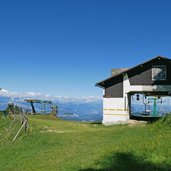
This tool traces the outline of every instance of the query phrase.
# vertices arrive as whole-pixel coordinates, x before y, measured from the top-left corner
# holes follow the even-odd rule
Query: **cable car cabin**
[[[158,56],[148,61],[138,65],[132,68],[112,69],[112,76],[109,78],[97,83],[96,85],[104,89],[103,102],[103,124],[111,124],[125,122],[132,117],[159,117],[163,116],[171,111],[171,67],[171,59],[164,57]]]

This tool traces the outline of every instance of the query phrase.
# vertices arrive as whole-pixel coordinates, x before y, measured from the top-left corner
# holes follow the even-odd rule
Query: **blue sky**
[[[51,95],[60,96],[102,96],[102,89],[95,87],[95,83],[100,81],[110,76],[110,72],[112,68],[131,67],[145,61],[158,55],[171,57],[171,1],[169,0],[104,0],[65,0],[61,1],[51,0],[31,0],[27,1],[19,0],[8,0],[4,1],[0,1],[0,73],[0,86],[7,90],[19,92],[39,92]]]

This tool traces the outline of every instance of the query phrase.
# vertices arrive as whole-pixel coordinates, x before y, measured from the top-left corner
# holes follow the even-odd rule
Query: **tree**
[[[13,104],[14,103],[9,103],[6,109],[6,111],[7,115],[20,114],[22,112],[22,108],[18,106]]]

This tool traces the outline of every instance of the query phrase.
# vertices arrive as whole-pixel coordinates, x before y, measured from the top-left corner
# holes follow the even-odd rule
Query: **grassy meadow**
[[[0,170],[5,171],[83,171],[110,171],[114,170],[119,171],[153,171],[151,170],[160,171],[167,171],[171,170],[171,117],[168,117],[163,123],[162,120],[152,124],[126,125],[122,125],[104,126],[98,123],[86,123],[82,122],[66,121],[58,119],[53,116],[36,115],[34,116],[29,116],[29,134],[22,131],[18,138],[13,143],[11,142],[19,126],[18,124],[9,134],[8,130],[11,119],[2,117],[0,119]]]

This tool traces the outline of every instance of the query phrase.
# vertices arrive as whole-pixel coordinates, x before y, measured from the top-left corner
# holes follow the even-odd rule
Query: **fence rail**
[[[20,128],[13,139],[12,142],[14,142],[18,136],[22,129],[24,129],[26,133],[28,130],[28,118],[24,112],[22,112],[20,113],[21,119],[21,127]]]

